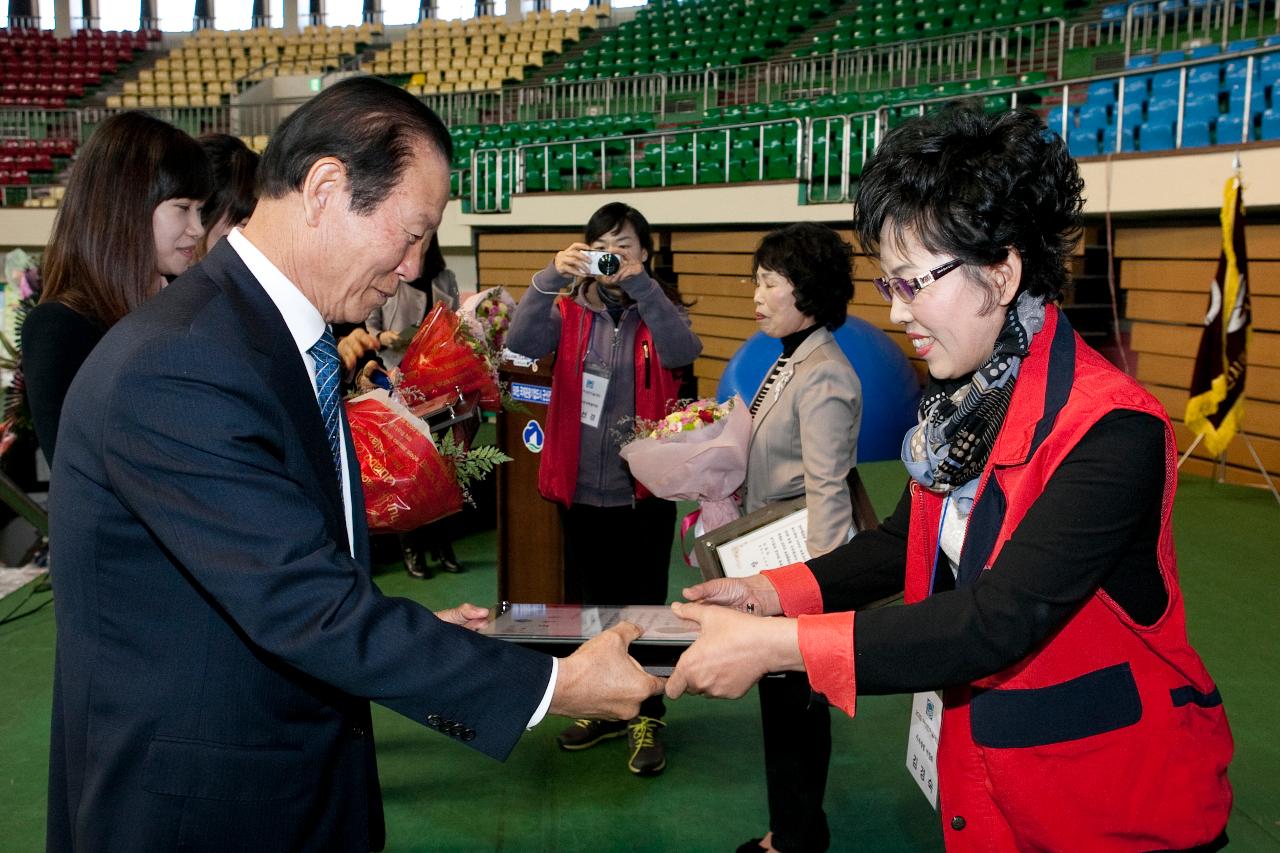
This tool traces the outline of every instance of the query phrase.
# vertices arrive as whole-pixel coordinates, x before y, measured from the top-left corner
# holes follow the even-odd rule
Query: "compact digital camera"
[[[621,258],[617,255],[609,252],[587,251],[585,253],[589,259],[588,273],[593,276],[611,276],[617,273],[621,267]]]

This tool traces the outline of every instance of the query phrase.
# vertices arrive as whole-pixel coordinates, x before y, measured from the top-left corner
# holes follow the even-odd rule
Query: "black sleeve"
[[[69,307],[56,302],[48,302],[37,306],[29,313],[22,330],[22,370],[36,439],[51,467],[63,403],[71,384],[80,368],[102,335],[102,331],[93,323]]]
[[[966,588],[939,592],[916,605],[865,611],[858,614],[855,630],[855,668],[859,694],[909,692],[968,682],[998,672],[1023,658],[1054,631],[1100,586],[1124,588],[1129,596],[1128,608],[1139,612],[1162,611],[1166,595],[1154,556],[1165,480],[1165,439],[1163,423],[1150,415],[1119,410],[1103,417],[1083,438],[1062,463],[1003,548],[991,569]]]
[[[849,542],[825,555],[810,560],[807,565],[817,580],[822,594],[824,612],[836,612],[859,609],[872,602],[903,590],[907,532],[910,518],[909,480],[893,513],[882,521],[880,527],[859,533]]]

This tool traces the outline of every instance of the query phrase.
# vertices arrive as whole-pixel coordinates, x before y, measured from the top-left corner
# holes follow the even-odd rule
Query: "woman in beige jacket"
[[[752,402],[753,421],[745,493],[745,509],[750,512],[774,502],[805,495],[808,511],[806,543],[811,556],[824,554],[849,540],[853,527],[851,501],[846,479],[855,462],[862,400],[859,379],[831,333],[845,322],[847,302],[852,298],[852,249],[832,229],[818,224],[800,223],[777,230],[764,237],[753,260],[755,318],[762,332],[783,342],[782,354],[766,376]],[[804,673],[788,673],[759,682],[770,818],[768,835],[742,844],[739,851],[826,851],[831,839],[822,805],[830,752],[829,708],[819,699],[813,699]]]

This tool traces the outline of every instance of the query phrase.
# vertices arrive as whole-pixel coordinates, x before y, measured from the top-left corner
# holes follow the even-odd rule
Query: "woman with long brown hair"
[[[63,401],[74,377],[93,348],[110,327],[166,285],[166,278],[180,275],[192,262],[201,233],[200,210],[213,185],[207,159],[201,147],[187,134],[169,124],[138,112],[125,112],[106,119],[79,152],[43,258],[44,287],[40,303],[29,315],[22,330],[23,367],[37,440],[51,463]]]

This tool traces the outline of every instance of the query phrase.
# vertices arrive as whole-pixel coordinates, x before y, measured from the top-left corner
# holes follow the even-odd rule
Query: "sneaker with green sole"
[[[666,725],[662,720],[645,716],[639,716],[626,725],[630,747],[628,769],[633,773],[640,776],[655,776],[663,772],[666,766],[665,748],[658,736],[658,730]]]
[[[573,751],[586,749],[593,746],[603,740],[620,737],[626,733],[628,724],[624,721],[608,721],[584,719],[578,719],[556,736],[557,743],[562,750]]]

